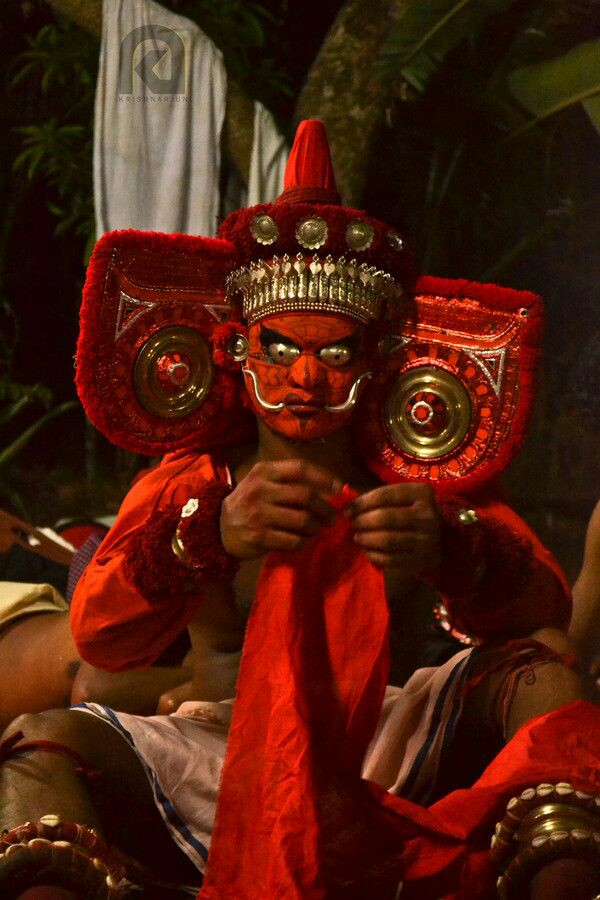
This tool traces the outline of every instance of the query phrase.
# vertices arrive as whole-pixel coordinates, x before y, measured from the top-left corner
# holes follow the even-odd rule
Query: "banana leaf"
[[[402,11],[381,47],[381,64],[385,73],[401,78],[420,94],[424,93],[430,81],[439,70],[447,54],[468,35],[476,33],[489,17],[500,13],[511,7],[516,0],[442,0],[412,0]]]
[[[593,124],[600,133],[600,38],[577,45],[565,55],[515,70],[508,78],[508,86],[515,100],[534,117],[530,122],[513,132],[512,138],[534,127],[547,118],[569,107],[582,103]]]
[[[47,406],[51,399],[51,393],[49,389],[40,384],[24,386],[19,384],[0,380],[0,401],[4,405],[0,410],[0,427],[11,422],[23,410],[36,401],[40,401]]]
[[[7,447],[0,451],[0,471],[10,463],[38,431],[44,427],[52,420],[65,412],[74,408],[78,405],[76,401],[68,401],[63,403],[46,413],[23,432]]]
[[[35,397],[31,395],[26,395],[21,397],[10,405],[1,410],[0,411],[0,426],[6,424],[15,418],[35,400]]]

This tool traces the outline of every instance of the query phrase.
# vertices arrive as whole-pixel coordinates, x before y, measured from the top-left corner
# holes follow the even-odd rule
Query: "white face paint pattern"
[[[343,413],[353,408],[357,401],[360,386],[362,382],[372,378],[372,373],[368,371],[359,376],[351,386],[347,399],[341,404],[334,406],[326,406],[325,409],[330,412],[337,413]],[[265,400],[260,390],[256,373],[248,367],[243,367],[242,372],[246,375],[250,375],[253,385],[256,399],[260,406],[266,410],[276,412],[283,409],[288,405],[283,402],[272,404]]]

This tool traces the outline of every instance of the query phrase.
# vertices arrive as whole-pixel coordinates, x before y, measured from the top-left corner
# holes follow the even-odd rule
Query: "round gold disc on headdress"
[[[277,239],[279,235],[279,229],[277,224],[273,218],[266,214],[258,214],[252,221],[250,227],[251,232],[256,241],[263,245],[269,245],[274,243]]]
[[[430,459],[443,457],[458,447],[469,430],[472,415],[471,404],[467,390],[459,379],[443,369],[432,366],[421,366],[408,370],[399,377],[385,403],[385,426],[391,439],[400,450],[417,458]]]
[[[297,225],[295,234],[299,244],[307,249],[317,249],[324,245],[327,239],[328,233],[328,226],[326,220],[318,216],[312,216],[301,220]]]
[[[194,411],[204,400],[212,382],[212,365],[211,354],[208,344],[199,332],[187,327],[180,326],[161,329],[151,336],[141,347],[135,363],[133,377],[135,392],[139,401],[146,410],[161,418],[172,418],[183,417]]]
[[[374,229],[371,224],[360,220],[356,220],[348,224],[345,235],[346,241],[349,247],[353,250],[359,252],[366,250],[371,246],[374,238]]]

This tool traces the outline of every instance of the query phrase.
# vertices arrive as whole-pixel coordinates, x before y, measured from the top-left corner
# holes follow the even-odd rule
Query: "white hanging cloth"
[[[215,235],[219,203],[220,137],[225,113],[227,82],[221,53],[195,23],[164,8],[151,0],[103,0],[103,31],[95,109],[94,186],[97,234],[122,228]]]
[[[227,81],[221,53],[196,24],[150,0],[103,0],[103,29],[95,110],[94,159],[94,189],[97,236],[109,230],[127,228],[214,236],[220,207],[220,140],[225,112]],[[254,130],[247,198],[240,198],[240,205],[271,201],[281,192],[288,149],[270,113],[257,101],[254,105]]]
[[[254,103],[254,120],[253,141],[250,164],[248,188],[247,205],[252,206],[259,203],[273,201],[283,190],[283,185],[285,170],[290,149],[284,138],[277,128],[273,115],[259,102]]]

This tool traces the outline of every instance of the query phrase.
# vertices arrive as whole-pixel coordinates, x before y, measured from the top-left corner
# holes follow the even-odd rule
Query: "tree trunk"
[[[227,101],[224,128],[225,148],[246,185],[248,181],[253,134],[254,114],[253,102],[236,82],[228,78]],[[100,39],[102,32],[102,0],[48,0],[51,6],[58,12],[66,16],[90,34]]]
[[[58,12],[66,16],[90,34],[100,39],[102,32],[102,0],[48,0],[49,4]]]
[[[407,0],[348,0],[339,13],[310,70],[296,108],[296,120],[314,117],[321,119],[326,125],[335,166],[338,188],[345,202],[355,205],[360,205],[371,146],[378,124],[382,121],[390,96],[389,88],[375,70],[380,45],[401,9],[407,5]]]

